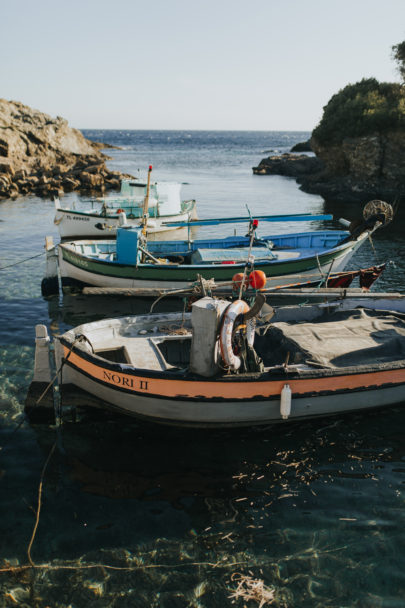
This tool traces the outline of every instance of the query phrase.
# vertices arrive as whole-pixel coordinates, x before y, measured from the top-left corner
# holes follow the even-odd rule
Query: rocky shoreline
[[[0,100],[0,199],[15,199],[21,196],[31,194],[41,197],[50,197],[61,196],[66,192],[77,190],[86,193],[103,193],[109,190],[119,190],[122,178],[133,176],[108,169],[105,162],[109,157],[100,150],[113,146],[87,140],[79,131],[68,126],[67,121],[61,117],[53,118],[48,115],[33,109],[19,102]]]

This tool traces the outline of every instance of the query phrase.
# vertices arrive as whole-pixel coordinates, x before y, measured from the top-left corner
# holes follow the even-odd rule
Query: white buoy
[[[292,392],[289,385],[285,384],[281,392],[280,399],[280,413],[282,418],[287,420],[290,415],[291,411]]]

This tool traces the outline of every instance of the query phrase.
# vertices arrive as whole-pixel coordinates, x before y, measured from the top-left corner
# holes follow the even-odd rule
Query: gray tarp
[[[349,311],[341,311],[331,314],[324,314],[314,322],[290,323],[282,322],[276,323],[269,328],[265,335],[259,336],[255,342],[255,348],[264,361],[265,365],[273,365],[285,362],[287,358],[290,364],[301,363],[330,368],[363,365],[375,365],[405,359],[405,316],[391,312],[358,309]]]

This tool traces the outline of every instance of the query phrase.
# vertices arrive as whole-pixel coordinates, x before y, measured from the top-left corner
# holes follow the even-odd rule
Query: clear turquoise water
[[[52,567],[18,574],[0,573],[0,606],[110,607],[220,607],[232,605],[231,593],[237,586],[231,575],[239,573],[259,579],[275,591],[275,606],[296,607],[405,607],[404,408],[398,407],[377,412],[285,426],[262,431],[201,433],[145,426],[127,418],[109,419],[103,416],[55,427],[23,425],[14,433],[22,415],[25,394],[32,376],[34,324],[44,322],[54,334],[91,319],[146,310],[145,304],[78,297],[45,301],[39,293],[45,258],[40,257],[0,272],[0,462],[0,564],[27,564],[27,549],[33,529],[41,471],[55,439],[58,443],[45,474],[40,521],[31,553],[34,562]],[[243,133],[91,132],[92,138],[123,146],[123,150],[110,150],[109,167],[135,173],[153,163],[155,179],[172,179],[184,182],[183,197],[198,199],[200,217],[243,214],[247,203],[253,212],[329,212],[352,219],[359,213],[355,207],[339,207],[299,191],[293,179],[253,176],[250,169],[271,149],[284,151],[307,134]],[[52,202],[29,197],[17,201],[0,203],[0,267],[41,253],[45,235],[55,234]],[[374,244],[378,261],[395,260],[377,285],[378,289],[403,289],[404,220],[400,213],[394,224],[375,236]],[[366,244],[352,266],[365,266],[376,262],[372,248]],[[71,194],[63,200],[70,204],[77,196]],[[82,568],[89,564],[104,564],[95,569]]]

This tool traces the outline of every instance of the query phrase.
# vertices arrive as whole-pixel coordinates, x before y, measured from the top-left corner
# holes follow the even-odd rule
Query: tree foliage
[[[332,97],[324,108],[323,116],[319,124],[313,131],[313,136],[321,143],[340,143],[345,137],[357,137],[370,134],[382,133],[388,130],[397,129],[405,130],[405,88],[397,83],[381,83],[371,77],[354,84],[349,84]]]
[[[405,41],[401,42],[396,45],[392,46],[393,56],[394,60],[398,63],[398,70],[403,81],[405,82]]]

